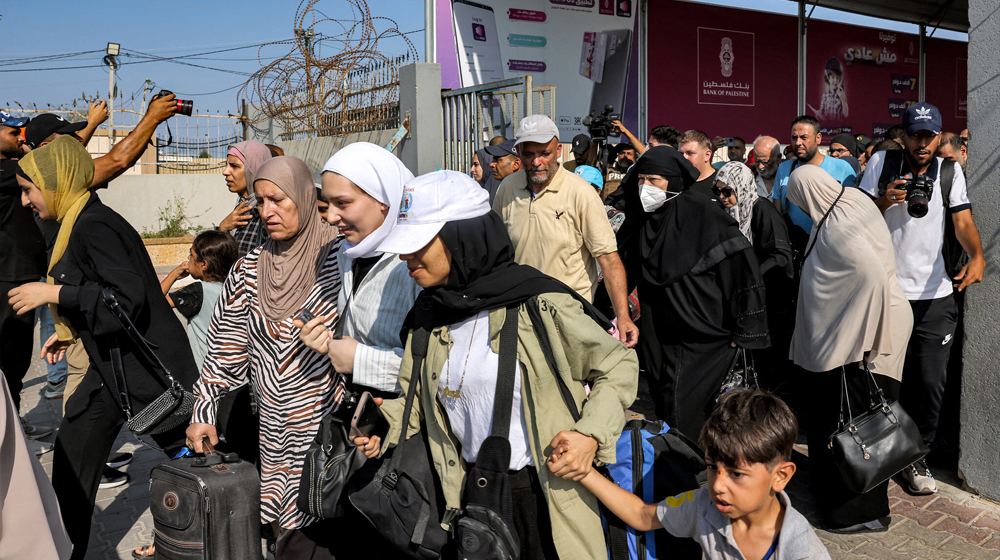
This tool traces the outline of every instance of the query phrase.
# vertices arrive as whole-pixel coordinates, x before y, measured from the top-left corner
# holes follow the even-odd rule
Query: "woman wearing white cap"
[[[515,264],[513,247],[500,217],[491,211],[487,193],[470,178],[452,171],[438,171],[407,182],[394,231],[378,246],[381,251],[401,254],[415,282],[424,288],[406,321],[408,341],[403,364],[413,364],[414,333],[429,332],[428,350],[418,372],[402,367],[399,381],[405,391],[411,382],[419,383],[419,395],[414,404],[424,427],[448,511],[463,508],[465,480],[492,429],[498,374],[500,333],[510,310],[517,309],[516,367],[508,437],[510,448],[508,476],[513,509],[507,526],[514,526],[521,560],[595,558],[607,555],[596,498],[576,482],[592,469],[594,460],[613,461],[624,408],[634,401],[638,368],[636,354],[607,333],[597,310],[565,285],[528,266]],[[382,410],[392,426],[386,438],[391,445],[398,440],[405,398],[383,401]],[[377,437],[354,440],[369,458],[377,456],[385,447]],[[588,397],[584,381],[592,388]]]

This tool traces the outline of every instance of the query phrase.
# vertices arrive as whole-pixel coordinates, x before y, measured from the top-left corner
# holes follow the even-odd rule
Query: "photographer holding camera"
[[[872,155],[860,187],[874,198],[889,227],[895,251],[897,277],[913,310],[914,326],[907,350],[901,389],[901,402],[916,422],[927,445],[934,444],[944,394],[947,368],[957,321],[957,308],[952,294],[982,280],[985,264],[979,233],[973,220],[964,175],[957,164],[934,156],[940,140],[941,114],[936,107],[927,103],[917,103],[907,108],[902,121],[904,150],[879,152]],[[903,471],[911,492],[919,494],[936,493],[936,484],[923,458]],[[961,248],[968,253],[969,261],[961,267]]]

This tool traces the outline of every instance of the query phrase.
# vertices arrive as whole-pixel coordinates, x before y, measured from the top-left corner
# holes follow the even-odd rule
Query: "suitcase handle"
[[[234,452],[228,453],[221,453],[217,452],[210,442],[209,438],[205,436],[202,441],[203,448],[205,451],[205,456],[196,458],[192,463],[192,467],[208,467],[224,463],[236,463],[240,461],[238,454]]]

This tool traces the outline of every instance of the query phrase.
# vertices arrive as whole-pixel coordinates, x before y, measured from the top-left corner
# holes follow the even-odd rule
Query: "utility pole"
[[[115,94],[114,84],[115,72],[118,65],[117,57],[120,52],[120,44],[112,43],[108,42],[106,50],[106,56],[103,60],[109,65],[109,100],[108,104],[109,118],[109,137],[110,141],[109,150],[114,146],[115,139],[114,118],[114,114],[113,105]]]

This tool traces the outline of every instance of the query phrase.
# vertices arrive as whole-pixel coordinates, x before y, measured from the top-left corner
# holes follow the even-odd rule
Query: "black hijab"
[[[619,234],[619,247],[625,247],[629,275],[641,274],[646,282],[660,287],[672,284],[690,271],[713,247],[731,239],[741,238],[746,246],[750,244],[739,230],[738,223],[717,203],[688,189],[697,181],[699,173],[678,151],[669,146],[657,146],[646,151],[637,161],[623,183],[626,220],[621,231],[629,230],[623,236]],[[680,193],[653,212],[645,212],[639,198],[638,174],[656,174],[668,179],[667,193]]]
[[[570,294],[580,301],[586,313],[607,330],[612,325],[593,305],[563,283],[529,266],[517,264],[514,260],[514,248],[501,218],[494,212],[490,211],[483,215],[472,219],[447,222],[438,234],[451,254],[451,271],[446,285],[427,288],[420,293],[405,321],[401,335],[404,342],[408,331],[416,325],[415,311],[427,312],[428,328],[454,324],[482,312],[522,303],[536,295],[553,292]]]
[[[485,147],[475,152],[483,171],[483,179],[477,182],[489,193],[491,205],[492,204],[499,186],[500,182],[494,175],[490,165],[493,161],[494,157],[488,153]]]

